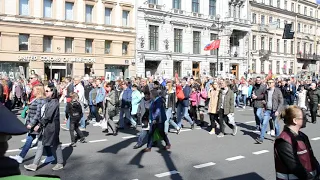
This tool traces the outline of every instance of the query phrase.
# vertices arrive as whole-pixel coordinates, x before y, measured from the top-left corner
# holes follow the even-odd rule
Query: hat
[[[0,127],[0,134],[11,135],[19,135],[24,134],[28,132],[28,130],[24,125],[17,117],[17,116],[8,110],[4,105],[0,104],[0,115],[1,113],[0,122],[1,126]]]

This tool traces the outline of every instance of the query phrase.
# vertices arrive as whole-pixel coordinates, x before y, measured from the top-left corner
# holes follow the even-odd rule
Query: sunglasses
[[[50,90],[46,90],[44,91],[48,93],[49,92],[53,92]]]
[[[36,77],[31,77],[28,79],[32,79]]]
[[[269,84],[270,84],[275,82],[266,82]]]

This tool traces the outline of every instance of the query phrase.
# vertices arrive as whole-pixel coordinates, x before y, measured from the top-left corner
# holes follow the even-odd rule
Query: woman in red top
[[[8,101],[9,99],[9,95],[10,91],[9,93],[9,88],[7,84],[7,81],[6,80],[2,80],[3,91],[3,95],[4,103]]]

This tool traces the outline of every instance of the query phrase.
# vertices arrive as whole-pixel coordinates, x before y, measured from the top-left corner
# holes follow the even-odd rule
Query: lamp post
[[[221,16],[219,15],[221,14],[217,14],[216,17],[216,22],[218,30],[217,39],[219,39],[220,26],[221,24],[221,29],[225,28],[224,27],[223,24],[224,23],[220,21]],[[217,62],[216,69],[216,77],[218,77],[219,73],[219,48],[217,48],[217,57],[216,64]],[[221,41],[220,42],[221,44]]]

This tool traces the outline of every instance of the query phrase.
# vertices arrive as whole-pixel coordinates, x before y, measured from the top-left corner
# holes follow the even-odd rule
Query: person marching
[[[216,122],[219,123],[218,119],[219,117],[218,110],[217,112],[218,106],[219,92],[220,90],[216,81],[209,86],[211,87],[208,94],[208,98],[210,98],[209,102],[208,111],[209,116],[210,120],[211,131],[208,133],[212,134],[215,134],[216,126]]]
[[[106,91],[106,101],[105,105],[106,107],[104,116],[107,123],[107,125],[105,129],[104,128],[104,132],[109,132],[108,129],[108,127],[110,127],[112,131],[112,133],[115,137],[117,134],[117,130],[115,122],[113,120],[113,116],[114,118],[117,114],[116,103],[118,100],[116,96],[116,90],[114,90],[115,86],[111,83],[107,83],[105,87]]]
[[[275,162],[276,180],[288,180],[299,179],[304,180],[319,179],[315,177],[320,173],[319,164],[313,153],[311,145],[308,136],[302,132],[300,130],[306,126],[307,119],[302,110],[297,106],[290,106],[282,112],[280,116],[284,119],[285,126],[282,132],[279,137],[275,140],[274,147],[274,156]]]
[[[313,124],[316,124],[317,111],[318,107],[320,104],[320,91],[316,88],[316,84],[314,83],[312,83],[309,90],[307,94],[307,98],[309,103],[311,118]]]

